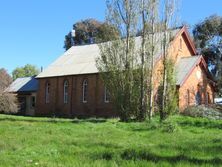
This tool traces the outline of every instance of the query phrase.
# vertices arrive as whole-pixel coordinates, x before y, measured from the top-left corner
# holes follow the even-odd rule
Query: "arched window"
[[[105,103],[109,103],[110,101],[110,94],[106,87],[104,89],[104,101]]]
[[[210,95],[208,91],[206,94],[206,105],[209,105],[211,103],[210,99]]]
[[[191,90],[187,89],[187,104],[189,107],[190,103],[190,91]]]
[[[180,47],[179,45],[180,48],[178,49],[182,50],[182,46],[183,42],[181,38],[180,39]]]
[[[201,105],[201,95],[199,91],[198,91],[195,96],[196,104],[197,105]]]
[[[88,82],[86,78],[83,82],[82,89],[82,99],[83,103],[87,103],[87,99],[88,89]]]
[[[64,103],[67,104],[68,102],[68,82],[66,79],[64,82],[63,89],[64,87],[63,91],[64,93],[63,92],[64,96]]]
[[[50,101],[50,83],[46,83],[45,92],[45,103],[49,103]]]

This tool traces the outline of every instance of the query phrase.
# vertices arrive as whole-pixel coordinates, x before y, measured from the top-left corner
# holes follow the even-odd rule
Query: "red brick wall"
[[[201,95],[201,103],[206,105],[208,104],[212,104],[214,101],[214,91],[212,86],[210,85],[206,75],[206,73],[202,66],[200,65],[199,65],[195,67],[195,68],[192,72],[189,77],[182,86],[182,87],[179,88],[179,106],[181,110],[185,109],[187,106],[191,106],[196,104],[196,100],[195,97],[197,92],[199,91]],[[207,100],[207,92],[209,96]],[[188,89],[189,91],[189,97],[188,94]],[[188,101],[188,96],[189,98],[189,104]]]
[[[104,103],[104,87],[102,82],[99,78],[99,74],[90,74],[88,75],[83,75],[62,77],[58,77],[42,79],[39,79],[39,89],[37,95],[37,115],[53,115],[53,114],[65,116],[101,116],[105,117],[116,116],[117,114],[113,109],[111,103]],[[205,97],[208,92],[210,96],[210,102],[213,102],[213,89],[208,83],[206,75],[200,67],[197,67],[182,87],[178,90],[179,94],[179,106],[182,111],[187,105],[187,91],[189,88],[190,92],[197,92],[197,84],[202,85],[202,96],[203,102],[206,101]],[[193,56],[194,52],[189,44],[189,41],[184,33],[182,33],[173,40],[171,45],[169,49],[169,54],[176,62],[180,57],[189,56]],[[154,95],[158,87],[162,78],[162,72],[163,65],[161,60],[155,65],[154,78]],[[82,84],[84,79],[88,79],[88,102],[83,104],[82,100]],[[69,82],[68,103],[64,105],[63,98],[63,84],[66,79]],[[50,99],[50,103],[48,104],[45,103],[45,90],[46,82],[50,82],[51,86]],[[201,79],[197,81],[196,74],[196,70],[201,70]],[[195,96],[190,96],[190,105],[194,104]],[[180,43],[182,43],[182,48],[180,48]]]
[[[116,116],[116,113],[113,111],[111,102],[109,103],[104,103],[104,87],[100,79],[98,74],[93,74],[89,75],[73,76],[39,79],[39,89],[37,93],[37,110],[36,115],[55,115],[71,117],[74,116],[96,116],[107,117]],[[82,85],[85,78],[88,82],[88,88],[87,103],[83,103],[82,98]],[[68,90],[68,103],[64,104],[63,84],[66,79],[69,85]],[[45,89],[47,81],[51,84],[50,89],[50,101],[47,105],[45,102]]]
[[[209,96],[209,103],[213,103],[214,95],[214,91],[211,85],[209,84],[206,73],[202,67],[198,66],[192,73],[187,80],[178,91],[179,95],[179,108],[182,112],[187,106],[187,90],[191,91],[190,92],[190,105],[194,105],[195,103],[195,95],[194,95],[197,91],[197,84],[201,85],[202,91],[201,89],[202,103],[205,104],[206,102],[206,95],[208,92]],[[173,40],[171,45],[169,49],[169,54],[174,61],[175,59],[176,64],[180,57],[188,57],[194,55],[193,51],[185,34],[185,32],[183,32],[183,33],[179,35]],[[162,79],[163,63],[161,59],[156,65],[155,67],[154,76],[154,94],[157,94],[157,90],[160,83]],[[196,77],[196,73],[197,69],[202,72],[201,73],[201,79],[197,79]],[[181,43],[182,44],[182,48],[180,48]]]

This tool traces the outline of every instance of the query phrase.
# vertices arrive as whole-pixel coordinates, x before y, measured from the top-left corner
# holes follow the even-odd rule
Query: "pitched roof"
[[[43,72],[39,74],[36,78],[43,78],[59,76],[77,75],[84,74],[90,74],[97,73],[99,72],[96,66],[96,60],[99,56],[100,58],[100,53],[99,46],[96,44],[90,44],[92,45],[74,46],[72,47],[61,56],[54,62],[46,68]],[[157,47],[155,58],[156,59],[161,56],[162,50],[161,44],[161,40],[163,37],[163,32],[161,32],[155,34],[156,44],[157,42]],[[181,29],[176,29],[169,31],[171,33],[169,33],[171,37],[175,37],[176,35]],[[135,42],[135,47],[140,48],[136,46],[140,46],[141,41],[141,37],[136,37]]]
[[[188,57],[184,57],[180,58],[180,59],[176,65],[176,85],[182,85],[184,81],[189,75],[193,68],[199,63],[201,58],[203,57],[201,56],[192,56]]]
[[[38,80],[33,77],[25,77],[23,78],[18,78],[14,81],[13,82],[5,91],[6,92],[16,93],[17,92],[33,92],[37,91],[38,87]]]

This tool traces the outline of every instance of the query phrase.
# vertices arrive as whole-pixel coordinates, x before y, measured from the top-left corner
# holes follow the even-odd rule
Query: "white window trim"
[[[87,91],[88,83],[87,79],[86,78],[83,82],[82,87],[82,101],[83,103],[87,103],[87,97],[86,99],[88,91],[87,93],[84,92]],[[85,93],[86,94],[86,98],[85,95]]]
[[[64,104],[68,104],[68,81],[66,80],[64,81],[63,90],[63,94],[64,96],[63,95]],[[67,93],[66,90],[66,86],[67,88]]]

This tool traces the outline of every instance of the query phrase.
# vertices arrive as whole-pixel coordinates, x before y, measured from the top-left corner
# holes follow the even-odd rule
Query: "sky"
[[[105,3],[106,0],[0,0],[0,68],[4,68],[11,74],[16,67],[20,67],[26,64],[31,64],[35,65],[40,69],[41,67],[45,68],[64,53],[64,37],[72,28],[72,26],[75,22],[89,18],[94,18],[101,21],[105,20],[105,12],[106,8]],[[207,17],[213,14],[222,15],[222,0],[180,0],[180,21],[188,24],[192,26],[203,20]]]

